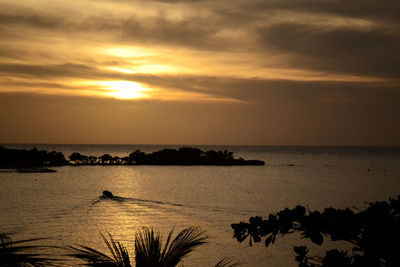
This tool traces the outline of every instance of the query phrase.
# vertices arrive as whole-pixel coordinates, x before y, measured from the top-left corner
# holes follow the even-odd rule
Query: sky
[[[327,145],[350,146],[400,146],[400,26],[400,2],[396,0],[379,1],[297,0],[153,0],[82,0],[78,1],[56,0],[0,0],[0,143],[105,144],[211,144],[234,145]]]

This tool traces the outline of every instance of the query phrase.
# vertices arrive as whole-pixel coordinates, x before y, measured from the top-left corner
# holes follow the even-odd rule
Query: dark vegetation
[[[16,241],[12,240],[9,233],[0,233],[0,266],[13,267],[36,267],[53,266],[60,260],[40,251],[46,248],[50,248],[47,246],[41,246],[34,243],[42,239],[30,239],[20,240]]]
[[[80,165],[264,165],[264,161],[252,160],[245,160],[241,158],[237,159],[233,158],[233,152],[223,151],[218,151],[210,150],[205,152],[197,148],[185,147],[177,149],[165,149],[151,153],[147,153],[137,150],[125,157],[112,156],[108,154],[105,154],[100,157],[82,155],[76,152],[70,155],[70,163]]]
[[[101,235],[105,244],[108,249],[108,254],[97,250],[87,246],[78,245],[67,247],[51,247],[59,250],[62,257],[55,258],[54,256],[38,252],[43,248],[49,248],[49,247],[37,245],[25,245],[40,239],[34,239],[17,241],[13,241],[8,234],[0,233],[0,266],[15,267],[34,267],[57,266],[68,266],[68,259],[76,259],[80,261],[79,266],[106,267],[174,267],[180,265],[183,259],[187,257],[194,249],[206,243],[207,236],[197,228],[190,227],[180,231],[173,239],[173,229],[169,234],[165,243],[163,244],[161,235],[152,229],[146,228],[137,232],[135,239],[135,250],[134,257],[131,258],[125,246],[113,238],[111,234],[105,235]],[[224,258],[217,263],[214,267],[220,267],[235,266],[229,258]]]
[[[298,206],[293,209],[286,209],[274,214],[270,214],[266,220],[259,217],[251,217],[248,223],[242,222],[232,225],[234,236],[240,243],[249,238],[250,246],[254,242],[260,242],[265,236],[265,246],[267,247],[275,242],[278,235],[282,236],[295,233],[300,233],[302,237],[308,239],[313,243],[322,246],[325,238],[329,238],[333,241],[343,241],[353,248],[349,251],[334,249],[329,249],[324,256],[308,256],[309,250],[305,245],[294,247],[294,251],[297,255],[295,259],[301,267],[334,267],[338,266],[347,267],[378,267],[382,266],[393,267],[400,266],[400,194],[397,199],[382,202],[370,203],[367,209],[357,212],[347,209],[326,208],[323,212],[306,210],[303,206]]]
[[[151,153],[147,153],[137,150],[125,157],[112,156],[107,153],[99,157],[83,155],[77,152],[72,153],[69,157],[70,161],[66,160],[63,154],[59,152],[54,152],[40,151],[35,148],[28,150],[9,149],[0,146],[0,168],[14,168],[26,172],[33,172],[38,171],[46,172],[52,170],[44,167],[62,166],[67,165],[223,165],[227,166],[232,165],[264,165],[264,161],[254,160],[245,160],[241,158],[237,159],[233,158],[233,152],[208,150],[210,151],[203,151],[197,148],[185,147],[177,149],[165,149]]]
[[[196,228],[191,227],[183,230],[172,240],[173,231],[170,232],[165,245],[162,244],[162,239],[159,233],[155,233],[152,229],[145,228],[137,233],[135,239],[135,253],[134,262],[130,257],[128,252],[124,246],[119,242],[115,240],[109,233],[108,238],[102,234],[102,237],[111,255],[111,257],[101,252],[85,246],[71,247],[74,252],[70,255],[76,258],[83,260],[87,266],[121,266],[128,267],[132,266],[141,267],[172,267],[177,265],[186,256],[190,253],[197,247],[205,243],[206,236]]]
[[[68,164],[68,162],[62,153],[53,151],[49,152],[35,148],[28,150],[11,149],[0,146],[0,168],[13,168],[25,170],[45,167],[62,166]]]

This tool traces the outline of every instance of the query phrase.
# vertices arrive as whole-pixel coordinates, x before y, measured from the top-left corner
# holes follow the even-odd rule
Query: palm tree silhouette
[[[205,233],[194,227],[189,227],[179,232],[172,240],[173,230],[171,230],[164,245],[160,234],[154,232],[153,228],[144,228],[135,235],[135,265],[132,264],[127,250],[120,242],[116,240],[108,232],[108,237],[102,234],[101,235],[111,255],[111,257],[99,251],[89,247],[80,245],[70,247],[73,252],[70,256],[84,261],[84,266],[101,267],[130,267],[134,266],[139,267],[172,267],[176,266],[190,253],[197,247],[205,243],[207,237]],[[235,266],[230,259],[223,259],[215,265],[216,267],[231,266]]]
[[[52,247],[50,246],[42,246],[31,243],[42,239],[38,238],[34,239],[28,239],[15,241],[10,238],[11,233],[0,233],[0,265],[8,267],[34,267],[55,266],[55,264],[59,259],[52,258],[47,254],[38,252],[42,249]]]

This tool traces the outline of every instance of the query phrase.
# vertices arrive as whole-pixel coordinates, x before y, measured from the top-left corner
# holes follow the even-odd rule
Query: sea
[[[182,261],[182,266],[214,266],[222,258],[229,258],[240,266],[297,266],[293,247],[299,245],[310,245],[310,255],[322,255],[326,247],[319,247],[311,244],[297,233],[277,238],[275,243],[266,248],[263,242],[250,245],[247,240],[240,244],[233,237],[232,223],[246,222],[253,216],[266,217],[283,209],[303,205],[309,210],[322,210],[327,207],[342,208],[348,207],[356,211],[364,209],[372,202],[396,198],[400,193],[400,147],[325,147],[301,146],[195,146],[203,150],[226,150],[234,152],[236,158],[264,160],[266,166],[70,166],[56,167],[57,173],[32,173],[0,172],[0,232],[10,232],[15,240],[30,238],[46,238],[38,243],[66,247],[73,245],[82,245],[108,252],[99,233],[110,234],[127,247],[132,259],[134,258],[134,239],[136,233],[147,226],[166,237],[173,228],[175,233],[189,226],[199,227],[208,236],[207,243],[199,247]],[[167,148],[179,148],[183,145],[17,145],[5,144],[9,148],[28,149],[35,147],[41,150],[62,152],[66,158],[75,151],[85,155],[100,156],[107,153],[111,155],[126,156],[136,150],[151,152]],[[122,201],[100,198],[103,190],[109,190]],[[325,245],[347,249],[345,244],[326,241]],[[64,261],[66,266],[77,266],[77,262]]]

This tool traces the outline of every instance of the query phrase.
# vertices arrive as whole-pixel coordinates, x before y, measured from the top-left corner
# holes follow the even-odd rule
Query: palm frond
[[[113,239],[112,235],[108,233],[108,238],[102,234],[101,235],[105,243],[111,254],[111,257],[99,251],[89,247],[80,245],[76,246],[71,246],[70,249],[74,252],[68,255],[69,256],[79,259],[85,262],[81,265],[96,267],[96,266],[107,267],[131,267],[129,255],[125,247],[119,242]]]
[[[197,247],[205,243],[207,236],[203,235],[205,234],[197,228],[191,227],[183,230],[177,235],[175,239],[171,242],[166,251],[163,255],[163,261],[165,264],[165,266],[176,266],[185,256],[191,252]]]
[[[131,266],[130,263],[129,254],[125,247],[118,241],[114,240],[111,235],[111,234],[108,233],[109,238],[109,242],[106,237],[102,234],[101,235],[104,241],[112,255],[114,259],[114,261],[120,264],[119,266],[121,266],[126,267]]]
[[[159,233],[154,233],[153,229],[144,228],[143,231],[137,233],[135,237],[135,255],[136,267],[155,266],[153,267],[161,266],[161,261],[160,257],[161,253],[162,243]]]
[[[163,249],[160,233],[154,233],[154,229],[145,228],[135,236],[135,251],[136,267],[175,267],[180,261],[197,247],[205,243],[205,239],[207,238],[202,231],[194,227],[190,227],[183,230],[171,241],[173,233],[173,230],[170,231],[166,243]]]
[[[8,243],[12,241],[12,240],[9,236],[12,234],[10,233],[0,233],[0,242],[3,248],[6,247]]]
[[[224,258],[218,262],[215,266],[216,267],[231,267],[238,266],[238,264],[233,262],[232,259],[228,258]]]
[[[26,267],[34,267],[55,266],[55,263],[60,260],[55,258],[51,255],[44,253],[38,253],[42,250],[48,248],[55,248],[54,246],[32,245],[26,244],[37,241],[42,240],[44,238],[27,239],[23,240],[13,241],[10,236],[10,233],[0,233],[0,260],[1,266]]]

